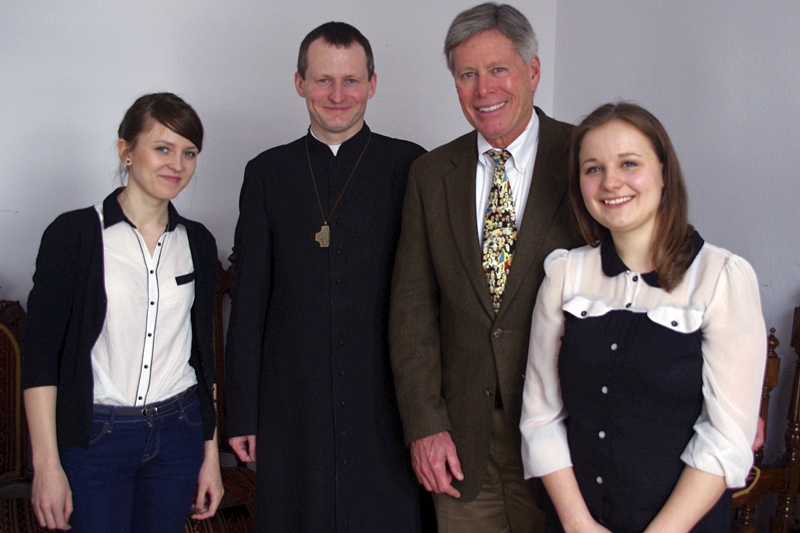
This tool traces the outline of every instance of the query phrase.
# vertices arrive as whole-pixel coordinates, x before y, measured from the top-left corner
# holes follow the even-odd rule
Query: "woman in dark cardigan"
[[[211,341],[217,254],[214,238],[204,226],[179,216],[171,202],[192,179],[203,139],[203,126],[193,108],[169,92],[140,97],[127,112],[119,128],[118,152],[128,183],[96,206],[60,215],[44,232],[30,296],[23,366],[23,386],[34,464],[32,501],[39,524],[50,529],[107,532],[181,531],[191,506],[195,520],[213,516],[223,494],[216,437],[216,417],[213,398],[215,379]]]

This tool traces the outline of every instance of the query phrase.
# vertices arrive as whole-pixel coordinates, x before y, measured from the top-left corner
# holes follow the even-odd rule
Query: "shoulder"
[[[213,235],[202,223],[181,217],[181,223],[186,227],[187,233],[190,243],[195,244],[199,244],[202,248],[202,250],[207,251],[212,248],[216,254],[216,242]]]
[[[88,207],[67,212],[60,215],[49,225],[45,231],[45,236],[58,237],[65,237],[71,235],[78,235],[96,232],[100,225],[99,216],[94,207]]]
[[[569,265],[573,265],[579,263],[583,264],[589,261],[600,261],[600,248],[587,245],[568,250],[566,249],[557,249],[553,251],[545,258],[544,267],[546,275],[550,275],[554,271],[559,270],[563,271],[567,269]]]
[[[399,159],[405,160],[409,159],[413,160],[427,152],[423,147],[410,141],[390,137],[372,132],[372,142],[380,151],[384,151]]]
[[[247,169],[256,168],[260,168],[275,165],[284,160],[286,160],[287,152],[294,157],[294,154],[304,152],[304,143],[305,135],[296,140],[286,144],[275,146],[264,151],[248,162]]]
[[[695,260],[699,271],[699,276],[702,280],[717,279],[724,276],[730,280],[757,284],[755,272],[753,268],[748,261],[726,249],[705,242],[702,247]]]
[[[417,159],[413,166],[415,170],[424,172],[431,171],[436,171],[440,172],[455,165],[455,160],[472,157],[477,163],[477,135],[474,130],[436,148]]]
[[[571,124],[553,119],[547,115],[539,108],[534,107],[540,122],[540,131],[550,136],[554,136],[568,140],[571,138],[572,132],[575,127]]]

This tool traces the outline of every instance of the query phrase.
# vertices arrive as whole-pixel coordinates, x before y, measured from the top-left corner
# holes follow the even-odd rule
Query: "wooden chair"
[[[0,300],[0,494],[6,494],[13,491],[14,487],[21,486],[23,491],[29,486],[31,475],[28,464],[27,432],[22,415],[21,388],[21,340],[23,335],[25,314],[19,302]]]
[[[749,486],[734,494],[733,501],[734,522],[732,528],[734,532],[756,533],[757,529],[754,522],[756,508],[765,496],[778,493],[778,503],[776,511],[770,518],[769,529],[771,533],[786,533],[799,530],[795,510],[797,494],[800,485],[800,306],[795,311],[791,345],[796,351],[793,383],[788,415],[788,424],[785,436],[785,451],[781,458],[774,462],[764,463],[763,448],[754,453],[754,466],[748,478]],[[777,386],[780,372],[780,360],[775,351],[780,344],[774,334],[776,329],[771,328],[768,338],[768,356],[762,396],[761,417],[767,422],[771,391]]]
[[[30,490],[32,475],[29,460],[28,433],[23,412],[21,397],[21,352],[24,335],[25,312],[18,301],[0,300],[0,531],[12,533],[45,532],[46,530],[38,526],[30,502]]]
[[[199,522],[188,519],[184,529],[185,533],[200,532],[251,533],[254,529],[255,493],[255,472],[237,460],[235,466],[226,466],[221,469],[224,487],[226,492],[215,517]],[[234,454],[227,442],[226,422],[224,340],[224,320],[225,298],[230,296],[235,281],[234,270],[234,254],[229,259],[232,265],[227,269],[223,269],[222,264],[218,262],[218,282],[216,292],[216,302],[214,330],[214,347],[216,360],[218,425],[217,431],[221,456]]]

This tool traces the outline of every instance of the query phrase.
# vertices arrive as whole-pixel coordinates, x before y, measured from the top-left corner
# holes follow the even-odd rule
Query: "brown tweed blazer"
[[[544,277],[543,260],[555,248],[569,248],[577,244],[571,231],[567,193],[567,162],[572,125],[553,120],[536,108],[540,123],[539,143],[528,200],[499,314],[495,315],[482,262],[482,253],[476,234],[475,177],[477,161],[477,133],[471,132],[421,157],[412,166],[403,210],[402,227],[393,278],[390,321],[390,354],[406,443],[447,429],[453,438],[465,477],[463,482],[453,481],[463,501],[472,501],[480,491],[487,470],[496,390],[499,382],[504,409],[519,448],[519,423],[532,310],[540,283]]]

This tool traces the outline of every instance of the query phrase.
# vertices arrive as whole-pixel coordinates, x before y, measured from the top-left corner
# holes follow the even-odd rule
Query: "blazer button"
[[[491,397],[491,390],[487,388],[486,390],[485,388],[485,394],[487,397]]]
[[[497,339],[501,338],[502,334],[502,330],[499,328],[498,328],[493,331],[493,337]]]

